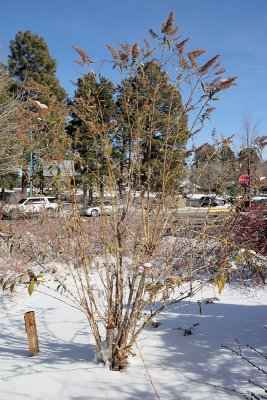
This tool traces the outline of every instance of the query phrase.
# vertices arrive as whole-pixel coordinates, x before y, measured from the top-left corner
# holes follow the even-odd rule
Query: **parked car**
[[[203,196],[203,197],[199,199],[199,203],[201,207],[209,207],[222,206],[225,204],[225,200],[223,198],[215,197],[217,196],[213,196],[209,195],[211,196]]]
[[[236,211],[240,212],[241,211],[247,211],[251,209],[251,208],[264,203],[267,207],[267,196],[255,196],[251,198],[252,199],[246,198],[240,199],[238,203],[236,205]]]
[[[6,205],[2,208],[2,218],[8,218],[8,219],[31,216],[40,214],[41,212],[48,211],[57,211],[59,207],[55,200],[55,197],[42,196],[38,197],[34,197],[24,198],[14,204],[10,204]]]
[[[86,207],[82,209],[81,214],[85,216],[92,216],[107,215],[111,215],[114,211],[119,209],[121,207],[116,205],[113,205],[111,201],[107,201],[107,200],[102,203],[96,203],[89,205]]]
[[[256,196],[252,197],[252,204],[256,205],[260,204],[265,203],[267,202],[267,196]]]

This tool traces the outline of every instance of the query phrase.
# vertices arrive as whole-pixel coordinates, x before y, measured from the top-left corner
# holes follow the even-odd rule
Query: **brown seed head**
[[[177,280],[176,278],[171,276],[172,277],[167,277],[165,280],[165,284],[169,286],[175,286],[177,284]]]
[[[190,69],[190,66],[186,59],[183,57],[180,61],[180,66],[185,69]]]
[[[144,53],[143,54],[143,55],[145,58],[150,57],[153,53],[153,51],[151,50],[149,51],[148,51]]]
[[[149,32],[153,39],[154,38],[158,38],[158,35],[151,29],[149,29]]]
[[[215,69],[221,66],[221,62],[216,63],[214,66],[213,64],[213,69]]]
[[[217,89],[224,90],[236,85],[235,80],[238,78],[234,76],[232,77],[230,77],[226,79],[222,80],[219,83],[217,87],[219,88]]]
[[[193,68],[198,69],[198,65],[197,63],[194,55],[193,52],[189,52],[188,55],[189,58],[193,67]]]
[[[222,68],[214,73],[216,74],[214,75],[219,75],[224,73],[226,71],[224,70],[226,69]]]
[[[211,107],[207,109],[206,108],[206,113],[208,113],[208,114],[212,112],[216,109],[215,107]]]
[[[132,51],[132,57],[134,60],[139,57],[140,53],[140,49],[137,43],[136,42],[133,46]]]
[[[110,51],[112,55],[112,56],[116,61],[119,57],[118,54],[115,50],[111,45],[106,45],[106,46]]]
[[[213,64],[214,66],[214,64],[219,57],[221,55],[217,55],[212,58],[205,64],[201,67],[199,72],[202,74],[207,73],[205,72],[209,72],[208,71]]]
[[[206,53],[206,50],[204,49],[198,49],[190,52],[192,53],[191,54],[195,57],[197,57],[201,55],[202,54]]]
[[[132,49],[129,43],[125,42],[126,43],[121,43],[121,46],[124,51],[127,55],[130,55],[132,50]]]
[[[258,136],[260,137],[256,137],[254,141],[260,148],[264,148],[267,144],[267,136]]]
[[[122,62],[123,64],[127,64],[128,60],[128,58],[127,54],[126,54],[121,50],[118,51],[119,57],[119,58]]]
[[[174,33],[173,22],[174,24],[174,12],[173,9],[170,13],[170,14],[167,21],[162,25],[162,33],[167,34],[165,35],[170,35]],[[175,33],[177,30],[176,28],[176,30]]]
[[[176,43],[176,48],[177,48],[180,55],[183,55],[184,47],[184,46],[189,40],[189,38],[187,38],[185,39],[179,43],[177,45]]]
[[[145,38],[143,39],[146,47],[146,50],[149,51],[150,49],[150,45],[149,41]]]
[[[89,57],[85,51],[75,45],[73,45],[72,48],[81,56],[82,60],[74,60],[74,62],[80,65],[84,65],[93,63],[93,62]]]

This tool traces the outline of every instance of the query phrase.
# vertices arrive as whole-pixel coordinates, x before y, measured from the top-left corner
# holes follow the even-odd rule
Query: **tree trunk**
[[[22,173],[21,184],[21,192],[23,196],[23,197],[27,197],[27,193],[28,179],[28,175],[27,171],[23,169]]]
[[[88,201],[90,205],[93,201],[93,190],[91,186],[89,189]]]
[[[41,169],[39,173],[40,179],[40,186],[39,190],[40,188],[40,193],[43,194],[44,192],[44,180],[43,169]]]
[[[82,200],[83,202],[83,206],[87,206],[88,204],[88,188],[86,184],[83,184],[83,196]]]
[[[102,175],[99,183],[99,194],[101,199],[103,200],[104,196],[104,188],[103,177]]]

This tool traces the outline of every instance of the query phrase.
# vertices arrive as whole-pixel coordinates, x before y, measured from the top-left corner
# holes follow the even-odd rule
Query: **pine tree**
[[[123,81],[119,90],[119,94],[117,103],[120,126],[117,133],[117,151],[120,161],[122,176],[137,155],[139,162],[137,167],[142,170],[140,182],[134,182],[134,186],[139,186],[156,190],[168,190],[177,185],[178,180],[183,176],[186,146],[190,134],[187,128],[187,119],[184,113],[180,94],[176,87],[172,84],[166,72],[161,70],[156,62],[150,61],[137,69],[135,76]],[[173,178],[169,180],[168,188],[164,187],[163,178],[166,173],[171,173]],[[139,143],[136,154],[132,154],[128,149],[133,149],[133,142]]]
[[[44,86],[49,87],[52,93],[57,97],[58,101],[63,101],[66,97],[66,92],[61,86],[55,74],[57,66],[56,60],[52,59],[47,45],[43,38],[34,34],[30,31],[23,32],[18,32],[15,37],[15,40],[10,41],[10,54],[8,57],[8,70],[17,83],[23,83],[26,87],[30,80],[31,80]]]
[[[36,93],[30,89],[32,81],[47,88],[48,92],[55,96],[58,102],[62,102],[66,97],[66,92],[61,86],[55,74],[57,65],[56,61],[52,59],[47,45],[43,38],[29,31],[19,32],[15,35],[15,40],[10,41],[10,54],[8,57],[8,69],[14,80],[14,84],[12,89],[14,93],[22,83],[23,85],[23,90],[20,88],[21,95],[26,102],[29,97],[44,103],[47,101],[47,97],[39,93],[36,98]],[[24,168],[22,175],[22,192],[25,196],[27,192],[27,184],[29,180],[27,168]],[[27,155],[27,159],[29,159],[29,155]],[[42,176],[42,171],[39,172]]]
[[[110,124],[114,115],[115,105],[113,97],[115,89],[112,83],[101,75],[98,81],[94,74],[90,72],[77,80],[74,99],[69,102],[72,118],[67,128],[69,134],[73,140],[73,146],[80,156],[80,161],[76,166],[80,175],[82,184],[84,191],[84,202],[87,202],[87,191],[89,188],[90,196],[90,200],[92,200],[92,191],[94,186],[99,188],[102,193],[105,179],[106,161],[103,150],[105,146],[111,146],[110,139]],[[101,127],[100,131],[96,131],[97,126]]]
[[[10,77],[3,66],[0,66],[0,186],[5,187],[12,187],[12,182],[17,176],[17,168],[22,157],[22,146],[17,136],[19,125],[19,120],[21,113],[21,104],[19,100],[9,92],[12,81]]]
[[[213,144],[205,143],[195,149],[194,161],[194,165],[198,168],[206,164],[211,164],[213,161],[217,160],[218,154],[217,150]]]
[[[191,173],[191,178],[193,182],[199,184],[209,192],[214,192],[218,194],[225,194],[226,190],[233,195],[233,189],[236,188],[236,170],[237,168],[235,154],[230,145],[232,138],[223,138],[220,142],[215,138],[215,130],[212,135],[213,137],[213,144],[205,143],[195,149],[195,153]]]
[[[231,147],[232,137],[228,138],[223,138],[220,146],[217,153],[218,153],[218,159],[222,162],[234,163],[236,160],[236,158],[235,153]]]

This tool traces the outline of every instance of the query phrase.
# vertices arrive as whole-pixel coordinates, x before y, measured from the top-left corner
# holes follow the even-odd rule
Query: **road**
[[[190,207],[178,208],[172,211],[173,219],[174,217],[174,222],[181,222],[188,226],[192,228],[201,228],[205,223],[209,223],[218,221],[223,219],[233,210],[227,205],[225,206],[207,208],[209,207]]]

